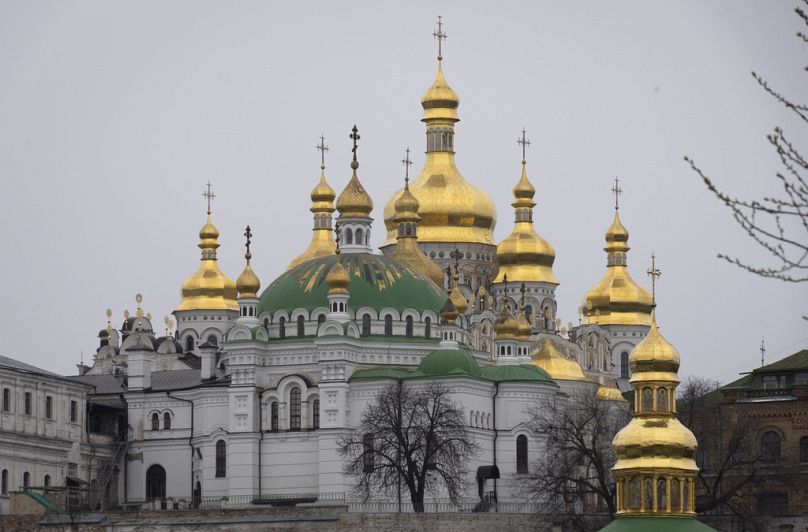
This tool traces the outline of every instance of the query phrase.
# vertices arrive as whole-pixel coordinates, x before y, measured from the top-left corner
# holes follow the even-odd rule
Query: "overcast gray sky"
[[[525,125],[532,144],[528,153],[528,173],[537,189],[536,228],[557,249],[559,315],[573,322],[582,297],[606,272],[602,237],[612,218],[612,178],[623,180],[622,220],[631,233],[629,267],[636,280],[650,287],[645,271],[653,249],[663,274],[658,285],[659,319],[664,335],[682,352],[681,375],[698,374],[726,381],[758,364],[760,339],[765,335],[770,361],[808,346],[807,287],[760,279],[716,259],[719,251],[766,263],[768,257],[754,246],[681,158],[690,154],[724,189],[753,197],[778,193],[773,175],[780,167],[764,136],[778,124],[805,148],[807,131],[757,86],[749,71],[761,72],[781,92],[806,101],[806,49],[793,34],[800,29],[794,1],[382,2],[94,2],[0,1],[0,222],[3,231],[0,351],[5,355],[57,372],[74,373],[82,350],[91,359],[109,306],[119,328],[124,309],[134,310],[137,291],[157,324],[178,305],[180,285],[198,266],[197,232],[204,222],[203,184],[210,178],[215,185],[214,220],[221,232],[220,265],[235,280],[243,267],[242,231],[248,223],[254,230],[254,266],[265,288],[308,243],[311,225],[308,194],[319,175],[318,136],[324,132],[328,142],[327,177],[339,192],[350,175],[349,127],[360,127],[360,178],[375,200],[375,244],[383,241],[382,208],[392,191],[401,186],[403,148],[413,146],[416,171],[424,161],[420,97],[434,79],[436,47],[431,35],[438,13],[445,18],[445,78],[461,97],[456,143],[458,167],[466,178],[490,194],[498,210],[497,240],[512,230],[511,190],[520,172],[519,131]]]

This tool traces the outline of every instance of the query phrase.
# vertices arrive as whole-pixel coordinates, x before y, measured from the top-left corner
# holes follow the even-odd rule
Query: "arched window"
[[[644,482],[644,508],[647,510],[653,510],[653,497],[654,489],[653,482],[650,478],[646,478]]]
[[[675,512],[681,511],[680,504],[680,483],[678,479],[671,479],[671,494],[670,498],[671,500],[671,510]]]
[[[431,338],[431,317],[427,316],[424,320],[424,324],[425,330],[424,336],[427,338]]]
[[[386,336],[390,336],[393,334],[393,330],[392,315],[389,314],[385,316],[384,323],[384,333]]]
[[[3,468],[0,478],[0,492],[3,496],[8,494],[8,470]]]
[[[268,330],[270,322],[269,319],[265,318],[263,321],[263,323],[265,330]]]
[[[653,390],[647,387],[642,389],[642,412],[652,412],[653,408]]]
[[[319,429],[320,425],[320,403],[319,399],[314,399],[312,406],[312,428]]]
[[[209,335],[207,339],[207,342],[212,345],[215,346],[219,345],[218,344],[218,340],[216,336],[214,335]]]
[[[528,474],[528,443],[526,435],[518,435],[516,442],[516,466],[518,474]]]
[[[165,412],[163,416],[164,420],[164,424],[163,429],[167,430],[171,429],[171,417],[170,413],[166,412]]]
[[[640,483],[639,479],[631,479],[630,486],[630,509],[641,509]]]
[[[683,503],[683,511],[690,511],[690,480],[683,480],[683,497],[682,495]]]
[[[664,388],[659,388],[657,391],[657,412],[666,412],[670,409],[668,407],[667,394],[667,390]]]
[[[356,243],[360,245],[363,244],[364,240],[363,236],[363,232],[361,228],[357,228],[355,231],[355,239]]]
[[[272,402],[270,408],[270,430],[275,431],[279,430],[279,408],[277,402]]]
[[[30,473],[26,471],[26,472],[23,473],[23,479],[22,483],[24,488],[29,486],[30,484]]]
[[[363,436],[363,472],[365,473],[372,472],[374,468],[375,464],[375,460],[373,446],[373,434],[368,433]]]
[[[193,351],[195,342],[193,336],[190,335],[186,337],[185,342],[185,352],[189,352]]]
[[[159,430],[159,416],[157,413],[153,413],[151,417],[151,430]]]
[[[43,485],[47,487],[50,486],[51,482],[51,476],[46,474],[44,477],[43,481]]]
[[[666,484],[666,480],[663,478],[659,478],[657,481],[657,508],[661,511],[667,510]]]
[[[345,244],[348,245],[353,244],[353,234],[351,229],[350,228],[346,228],[345,233]]]
[[[371,333],[371,318],[370,314],[364,314],[362,317],[362,336],[369,336]]]
[[[800,462],[808,462],[808,436],[806,436],[801,438],[799,443],[800,455],[799,453],[800,458]]]
[[[289,416],[290,423],[289,430],[299,430],[301,427],[301,391],[299,387],[295,386],[290,390],[290,402],[289,400],[290,408],[290,418]]]
[[[304,316],[300,314],[297,318],[297,337],[301,337],[305,335],[305,325]]]
[[[408,338],[413,336],[413,320],[412,316],[408,316],[406,317],[405,326],[405,334]]]
[[[279,322],[279,338],[283,339],[284,338],[286,337],[286,333],[285,329],[286,319],[285,317],[280,317]]]
[[[764,433],[761,439],[761,456],[764,462],[774,463],[779,461],[781,456],[781,440],[779,434],[773,431],[769,431]]]
[[[146,475],[146,499],[164,499],[166,495],[166,473],[163,467],[157,464],[154,464],[148,468]]]
[[[216,458],[215,467],[216,469],[215,474],[216,478],[221,478],[226,477],[227,461],[227,452],[226,443],[223,439],[216,442]]]
[[[629,378],[629,353],[624,351],[620,356],[620,377],[625,379]]]
[[[320,314],[318,317],[318,325],[320,325],[325,322],[326,317],[325,314]]]

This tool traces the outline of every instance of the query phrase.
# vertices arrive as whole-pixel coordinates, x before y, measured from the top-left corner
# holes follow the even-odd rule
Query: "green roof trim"
[[[399,312],[412,308],[420,313],[428,309],[438,313],[446,298],[445,293],[423,274],[389,257],[364,253],[349,253],[340,255],[341,263],[347,270],[351,279],[348,289],[350,295],[349,306],[355,310],[365,306],[378,310],[388,307],[394,308]],[[290,313],[295,309],[302,308],[310,312],[319,307],[327,307],[327,287],[325,278],[336,262],[337,257],[333,255],[305,262],[282,274],[265,289],[261,295],[257,311],[259,316],[266,311],[273,315],[279,310],[285,310]]]
[[[354,372],[351,377],[351,380],[365,380],[388,379],[402,379],[411,378],[414,372],[413,370],[410,370],[398,368],[368,368],[366,369],[361,369]]]
[[[715,529],[701,522],[694,518],[678,517],[660,517],[640,516],[634,517],[627,516],[617,518],[599,532],[715,532]]]
[[[556,384],[550,376],[542,369],[533,365],[512,365],[492,366],[484,368],[482,372],[483,377],[496,382],[541,382],[549,384]]]
[[[808,371],[808,349],[804,349],[787,357],[775,362],[753,370],[753,373],[764,373],[790,371]]]

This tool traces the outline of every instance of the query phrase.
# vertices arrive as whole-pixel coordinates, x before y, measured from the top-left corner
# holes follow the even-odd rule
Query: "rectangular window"
[[[75,400],[71,400],[70,405],[70,422],[75,423],[77,422],[77,401]]]
[[[46,396],[45,413],[46,418],[49,419],[53,419],[53,400],[52,396]]]
[[[4,387],[3,392],[3,403],[2,407],[4,412],[9,412],[11,404],[10,406],[11,401],[10,394],[10,389]]]
[[[798,385],[808,385],[808,373],[798,373],[795,377],[795,384]]]
[[[28,416],[32,415],[32,396],[31,392],[25,392],[24,397],[24,409],[25,415],[29,415]]]
[[[75,463],[68,463],[68,476],[73,477],[77,477],[77,464]]]
[[[776,376],[763,376],[763,386],[764,390],[777,389],[778,385],[778,380]]]

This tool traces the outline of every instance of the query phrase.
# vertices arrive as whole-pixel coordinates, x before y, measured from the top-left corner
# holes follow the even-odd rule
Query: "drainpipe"
[[[166,392],[167,398],[179,400],[191,404],[190,414],[191,412],[190,419],[191,420],[190,427],[190,434],[188,443],[191,451],[190,470],[190,485],[191,501],[193,502],[194,489],[193,478],[193,458],[194,448],[192,443],[194,428],[194,404],[192,400],[172,396],[170,392]]]
[[[496,468],[497,464],[497,439],[498,435],[497,422],[497,415],[496,402],[499,391],[499,382],[495,382],[495,393],[493,397],[492,403],[493,423],[494,430],[493,447],[493,464]],[[497,480],[495,477],[494,482],[494,492],[497,493]],[[497,495],[497,501],[498,499],[498,493]],[[497,512],[498,510],[498,504],[497,506]]]
[[[264,432],[262,426],[262,402],[263,394],[268,390],[264,389],[259,394],[259,406],[258,410],[259,418],[259,435],[258,458],[258,499],[260,500],[262,496],[262,456],[261,458],[262,444],[264,437]]]

